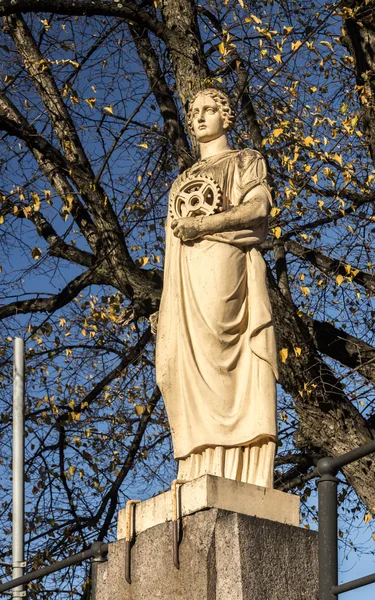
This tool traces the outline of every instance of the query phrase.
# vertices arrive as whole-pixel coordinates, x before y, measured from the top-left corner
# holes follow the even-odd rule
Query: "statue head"
[[[235,119],[234,113],[228,96],[221,91],[215,88],[208,88],[197,93],[190,103],[188,113],[188,123],[189,127],[200,142],[207,142],[217,138],[224,134],[233,127]]]

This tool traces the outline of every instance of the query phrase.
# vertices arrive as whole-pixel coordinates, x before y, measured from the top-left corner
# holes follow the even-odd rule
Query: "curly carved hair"
[[[192,99],[189,105],[187,117],[188,117],[188,125],[191,130],[193,130],[193,122],[192,111],[193,105],[195,101],[199,96],[204,95],[211,97],[215,102],[219,109],[226,124],[226,128],[228,131],[232,129],[234,125],[235,121],[235,115],[233,109],[231,105],[231,101],[229,96],[223,92],[215,88],[208,88],[198,92]]]

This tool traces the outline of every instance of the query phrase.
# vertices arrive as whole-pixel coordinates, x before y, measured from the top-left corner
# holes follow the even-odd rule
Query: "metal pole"
[[[12,572],[13,580],[23,576],[24,572],[24,510],[25,506],[24,489],[24,403],[25,371],[24,340],[20,338],[15,338],[14,343],[13,399],[13,495],[12,518],[12,559],[13,567]],[[13,591],[13,599],[19,599],[25,597],[24,586],[21,585]]]
[[[104,561],[108,551],[108,544],[101,542],[95,542],[90,548],[75,555],[74,555],[43,568],[29,573],[16,580],[12,580],[0,585],[0,594],[1,594],[20,585],[43,578],[50,574],[66,568],[83,562],[86,560],[93,558],[99,558]]]
[[[337,595],[332,592],[332,588],[338,584],[338,561],[337,538],[337,489],[338,479],[335,477],[336,473],[332,466],[331,459],[325,458],[319,461],[318,466],[318,470],[321,476],[318,482],[318,504],[319,526],[319,600],[337,600]]]

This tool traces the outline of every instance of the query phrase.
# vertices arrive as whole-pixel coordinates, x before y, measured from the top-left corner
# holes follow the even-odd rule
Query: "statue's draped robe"
[[[164,286],[159,316],[156,357],[157,381],[164,399],[172,432],[175,457],[180,462],[179,477],[190,479],[206,472],[271,487],[276,435],[276,389],[277,367],[276,349],[272,316],[266,281],[265,263],[257,247],[267,236],[267,218],[255,228],[223,233],[207,234],[196,240],[183,242],[172,234],[170,216],[167,221]],[[173,186],[181,186],[181,179],[199,174],[211,176],[223,190],[223,210],[250,200],[248,195],[256,186],[263,185],[271,204],[271,196],[266,181],[266,166],[261,154],[253,150],[225,152],[199,162],[177,179]]]

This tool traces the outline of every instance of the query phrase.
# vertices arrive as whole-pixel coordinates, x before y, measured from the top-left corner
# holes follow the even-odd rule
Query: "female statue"
[[[267,218],[272,200],[266,180],[266,166],[262,155],[254,150],[230,150],[226,134],[233,124],[234,118],[228,97],[219,90],[211,88],[198,93],[190,104],[189,123],[199,143],[201,159],[176,180],[171,189],[166,230],[166,250],[164,284],[158,327],[156,357],[157,381],[164,399],[171,428],[175,457],[179,464],[178,478],[189,480],[206,473],[273,488],[273,471],[276,442],[276,396],[277,356],[271,310],[266,281],[265,263],[257,246],[266,239],[267,231]]]

